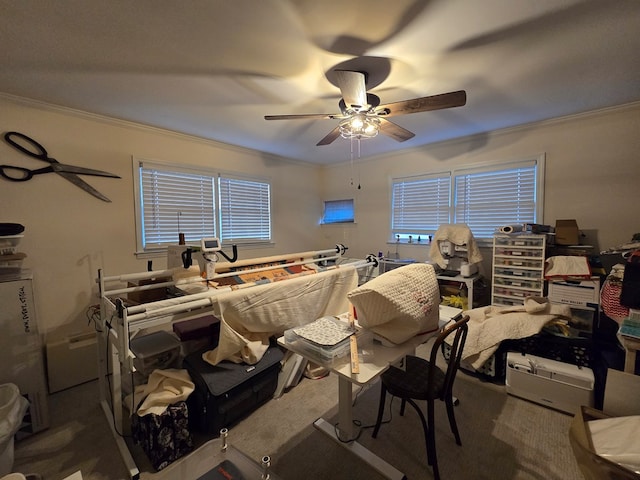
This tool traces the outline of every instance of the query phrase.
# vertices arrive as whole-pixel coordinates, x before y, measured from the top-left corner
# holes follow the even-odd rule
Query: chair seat
[[[429,384],[428,378],[430,362],[422,358],[414,356],[406,356],[405,361],[405,369],[394,367],[390,368],[382,374],[382,380],[388,392],[392,395],[401,398],[408,398],[420,400],[434,400],[440,398],[444,388],[445,378],[444,372],[439,368],[435,366],[433,383]]]

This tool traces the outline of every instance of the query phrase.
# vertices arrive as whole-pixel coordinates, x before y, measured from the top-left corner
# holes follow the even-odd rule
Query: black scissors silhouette
[[[63,164],[53,158],[49,157],[48,153],[44,147],[36,141],[29,137],[18,132],[6,132],[4,136],[5,141],[15,148],[27,155],[49,163],[49,166],[34,170],[16,166],[8,165],[0,165],[0,176],[8,180],[16,182],[21,182],[29,180],[35,175],[54,172],[81,188],[92,195],[106,202],[112,201],[77,176],[78,174],[116,178],[122,178],[117,175],[102,171]]]

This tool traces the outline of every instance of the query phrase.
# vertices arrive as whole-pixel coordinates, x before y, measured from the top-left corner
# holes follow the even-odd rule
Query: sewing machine
[[[222,244],[219,238],[215,237],[207,237],[201,239],[199,246],[195,245],[169,245],[167,248],[167,268],[170,269],[182,267],[188,269],[197,263],[200,270],[200,275],[204,278],[210,279],[214,277],[215,273],[216,265],[221,254],[229,263],[234,263],[237,259],[237,247],[234,243],[232,247],[232,255],[228,256],[222,249]]]
[[[460,275],[464,277],[469,277],[478,272],[478,267],[476,263],[469,263],[468,258],[468,250],[466,245],[457,245],[449,240],[438,240],[438,246],[441,255],[446,263],[444,271],[439,273],[439,275],[450,276],[455,276]]]
[[[438,276],[455,276],[470,277],[474,275],[478,272],[478,263],[482,261],[482,257],[470,228],[465,224],[444,224],[439,226],[432,240],[430,250],[430,261],[440,267],[444,272],[438,272]]]

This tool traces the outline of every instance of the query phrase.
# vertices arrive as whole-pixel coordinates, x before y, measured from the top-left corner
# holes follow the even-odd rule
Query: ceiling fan
[[[400,142],[405,141],[415,136],[414,133],[388,120],[387,117],[456,107],[466,105],[466,92],[463,90],[380,105],[380,99],[377,95],[366,92],[366,73],[358,71],[335,70],[337,84],[340,89],[342,97],[339,103],[341,113],[331,114],[302,114],[280,115],[266,115],[264,120],[319,119],[337,119],[341,122],[322,139],[316,144],[320,146],[330,144],[339,137],[348,138],[370,138],[375,136],[380,132]]]

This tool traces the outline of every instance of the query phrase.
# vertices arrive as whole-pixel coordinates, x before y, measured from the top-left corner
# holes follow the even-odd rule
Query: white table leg
[[[314,422],[314,427],[321,431],[333,439],[339,444],[352,452],[387,478],[393,480],[406,480],[406,476],[390,464],[367,449],[356,441],[348,441],[355,438],[356,433],[353,422],[352,399],[352,383],[346,378],[339,376],[339,413],[338,417],[339,421],[338,427],[339,433],[339,438],[337,435],[336,429],[332,424],[321,418]]]
[[[338,429],[340,432],[340,436],[345,442],[354,439],[355,435],[353,419],[352,403],[353,405],[352,392],[353,384],[348,380],[341,376],[339,376],[339,417]]]

